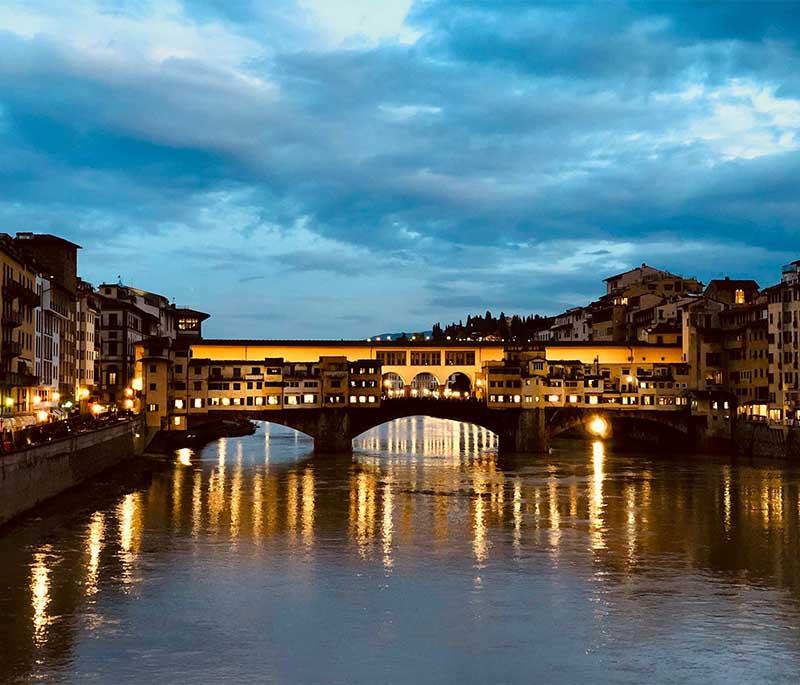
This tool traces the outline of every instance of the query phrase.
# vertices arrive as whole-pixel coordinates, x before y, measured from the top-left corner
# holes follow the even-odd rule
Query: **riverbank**
[[[757,458],[796,461],[800,461],[800,428],[795,427],[745,421],[741,421],[736,424],[735,435],[735,449],[737,455]]]
[[[147,436],[140,416],[110,424],[98,429],[55,440],[23,450],[0,456],[0,526],[35,507],[42,502],[83,483],[124,460],[141,453],[147,444]]]

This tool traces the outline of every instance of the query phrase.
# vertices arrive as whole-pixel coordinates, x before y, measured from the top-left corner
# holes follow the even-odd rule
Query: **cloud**
[[[603,275],[644,261],[705,278],[729,271],[770,283],[797,243],[800,208],[796,187],[800,166],[800,53],[791,3],[499,3],[480,0],[393,0],[387,3],[282,0],[272,3],[77,0],[67,4],[38,0],[0,8],[0,218],[5,229],[58,232],[83,244],[82,269],[94,281],[117,276],[211,311],[208,329],[217,335],[365,335],[465,316],[467,308],[549,313],[597,295]]]

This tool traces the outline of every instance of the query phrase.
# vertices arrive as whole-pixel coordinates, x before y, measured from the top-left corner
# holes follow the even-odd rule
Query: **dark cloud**
[[[361,336],[481,309],[552,312],[592,296],[607,271],[646,261],[706,278],[729,270],[768,283],[797,243],[800,207],[795,185],[800,171],[800,24],[795,3],[498,3],[485,0],[418,0],[406,21],[421,33],[416,41],[323,41],[310,13],[291,2],[189,3],[165,19],[151,2],[102,1],[84,19],[90,40],[59,3],[39,16],[65,28],[28,31],[26,21],[0,29],[0,216],[5,230],[47,230],[82,242],[86,274],[102,280],[109,270],[219,313],[236,297],[242,314],[211,319],[215,331],[248,320],[254,334],[290,334],[294,316],[308,329]],[[264,296],[282,304],[267,306],[269,317],[260,313]]]

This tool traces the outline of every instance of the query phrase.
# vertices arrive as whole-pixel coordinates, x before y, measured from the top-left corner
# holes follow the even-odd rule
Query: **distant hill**
[[[383,333],[371,337],[372,341],[379,338],[382,340],[388,340],[386,339],[397,340],[403,335],[403,332],[396,332],[394,333]],[[422,331],[415,331],[411,329],[405,331],[405,335],[410,338],[412,336],[432,337],[432,330]]]

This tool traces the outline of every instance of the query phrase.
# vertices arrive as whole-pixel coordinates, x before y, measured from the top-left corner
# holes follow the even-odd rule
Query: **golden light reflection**
[[[636,547],[638,530],[637,530],[636,507],[636,491],[635,486],[631,483],[627,483],[624,488],[624,493],[626,517],[626,534],[628,554],[628,562],[632,565],[636,560]]]
[[[33,638],[37,647],[41,646],[46,642],[48,629],[52,621],[48,611],[50,600],[50,592],[51,584],[50,577],[51,571],[48,565],[48,560],[51,554],[51,549],[49,545],[45,545],[33,555],[33,562],[31,568],[30,583],[31,601],[33,613]]]
[[[117,507],[117,514],[119,525],[120,557],[122,564],[122,580],[125,585],[129,585],[132,581],[132,572],[138,553],[140,543],[141,529],[140,514],[141,516],[140,492],[127,494]]]
[[[177,449],[177,459],[179,464],[183,466],[192,466],[191,459],[194,453],[192,449],[187,447]]]
[[[95,512],[92,516],[89,525],[87,539],[87,550],[88,558],[87,565],[86,594],[90,596],[96,594],[98,590],[98,577],[100,556],[103,546],[105,526],[105,515],[101,512]]]
[[[262,541],[264,512],[263,499],[263,478],[261,473],[256,473],[253,475],[252,514],[253,536],[257,545],[261,545]]]
[[[388,570],[393,567],[392,547],[393,541],[393,494],[391,481],[388,478],[383,487],[382,498],[383,514],[382,518],[381,533],[383,553],[383,562],[384,568]]]
[[[202,522],[202,507],[203,501],[202,490],[202,472],[196,470],[193,475],[192,504],[192,537],[197,538],[199,534]]]
[[[731,471],[730,466],[725,465],[722,470],[723,474],[723,499],[724,521],[724,525],[726,537],[730,537],[731,527]]]
[[[603,528],[604,524],[603,515],[603,491],[605,450],[602,441],[595,441],[592,445],[592,458],[593,474],[590,482],[589,521],[591,548],[597,550],[605,548],[604,533]]]
[[[304,471],[302,481],[302,494],[301,498],[302,506],[302,536],[304,544],[308,547],[312,547],[314,539],[315,499],[315,481],[313,468],[307,467]]]
[[[243,467],[243,445],[239,441],[236,446],[236,460],[233,472],[231,488],[230,511],[230,535],[232,540],[238,539],[240,528],[240,516],[242,489]]]
[[[521,544],[522,510],[522,486],[520,478],[518,477],[514,480],[513,503],[513,522],[514,528],[513,543],[515,555],[519,555]]]
[[[488,556],[488,547],[486,523],[485,519],[484,498],[481,493],[477,493],[474,499],[473,514],[473,553],[478,566],[483,566]]]
[[[286,482],[286,527],[291,541],[294,538],[296,532],[298,501],[298,477],[296,471],[292,471],[287,475]]]

